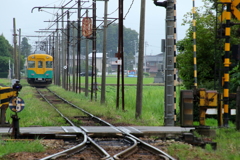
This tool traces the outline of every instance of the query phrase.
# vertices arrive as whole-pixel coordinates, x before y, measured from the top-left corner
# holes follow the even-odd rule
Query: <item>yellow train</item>
[[[50,55],[40,53],[42,54],[33,54],[28,56],[27,59],[27,80],[28,82],[31,86],[42,87],[46,86],[52,83],[53,75],[53,57]]]

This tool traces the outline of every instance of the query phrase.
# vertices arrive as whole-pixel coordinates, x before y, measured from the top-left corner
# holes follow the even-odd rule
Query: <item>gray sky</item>
[[[54,14],[58,13],[61,14],[61,11],[57,9],[46,9],[40,12],[36,9],[31,13],[32,8],[39,6],[54,7],[59,7],[72,0],[1,0],[0,19],[1,23],[0,28],[0,34],[4,33],[3,34],[10,44],[12,44],[13,24],[13,17],[16,21],[16,27],[17,29],[21,28],[22,35],[46,35],[50,34],[43,33],[39,33],[35,32],[49,27],[53,22],[43,22],[54,20]],[[162,7],[156,6],[154,5],[152,0],[146,0],[146,7],[145,42],[149,43],[146,48],[146,52],[149,56],[150,54],[154,55],[161,52],[161,39],[165,39],[165,17],[166,9]],[[140,14],[140,6],[141,0],[124,0],[124,17],[129,9],[130,10],[126,17],[124,21],[124,27],[130,28],[139,32]],[[179,40],[184,38],[186,30],[190,26],[181,26],[183,15],[187,12],[191,11],[193,0],[177,0],[177,39]],[[118,8],[118,0],[109,0],[108,5],[108,9],[109,17],[114,18],[118,18],[118,11],[114,11]],[[104,15],[104,1],[97,1],[97,19],[101,19]],[[29,42],[32,46],[39,39],[37,38],[29,37]],[[203,4],[202,0],[196,0],[195,5],[196,7],[204,5]],[[72,20],[77,20],[77,13],[73,13],[71,17]],[[89,0],[89,3],[85,3],[84,7],[88,7],[92,4],[92,0]],[[72,6],[77,0],[73,0],[68,6]],[[134,2],[131,8],[130,8],[132,1]],[[72,13],[77,11],[72,9]],[[164,0],[159,0],[160,3]],[[51,28],[56,28],[56,25]]]

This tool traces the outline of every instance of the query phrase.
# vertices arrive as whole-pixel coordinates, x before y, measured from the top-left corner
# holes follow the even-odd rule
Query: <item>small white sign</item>
[[[117,65],[121,65],[122,64],[122,60],[119,60],[115,61]]]

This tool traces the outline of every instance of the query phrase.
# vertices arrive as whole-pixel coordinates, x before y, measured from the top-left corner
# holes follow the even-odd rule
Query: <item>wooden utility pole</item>
[[[140,118],[142,111],[142,97],[143,79],[143,68],[144,50],[145,32],[145,8],[146,2],[145,0],[141,0],[141,7],[140,12],[141,10],[140,17],[140,29],[139,34],[140,32],[139,39],[139,49],[138,64],[138,68],[137,85],[137,89],[136,96],[137,94],[136,101],[136,112],[135,116],[136,118]]]

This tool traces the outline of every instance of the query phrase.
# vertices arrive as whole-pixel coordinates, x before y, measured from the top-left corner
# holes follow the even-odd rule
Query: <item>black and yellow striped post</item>
[[[193,52],[194,56],[193,60],[194,64],[194,85],[197,89],[197,84],[198,86],[197,81],[197,59],[196,55],[197,51],[196,42],[196,23],[195,12],[196,14],[195,5],[195,0],[193,0],[193,6],[192,10],[193,18],[192,22],[193,28]]]
[[[229,82],[230,78],[229,73],[229,68],[231,63],[230,62],[229,54],[230,50],[230,34],[231,30],[230,28],[231,10],[231,0],[224,0],[224,4],[225,2],[227,6],[226,16],[226,20],[225,37],[225,49],[224,66],[224,76],[223,81],[224,79],[223,92],[223,101],[224,109],[223,122],[224,127],[228,127],[229,111]]]

